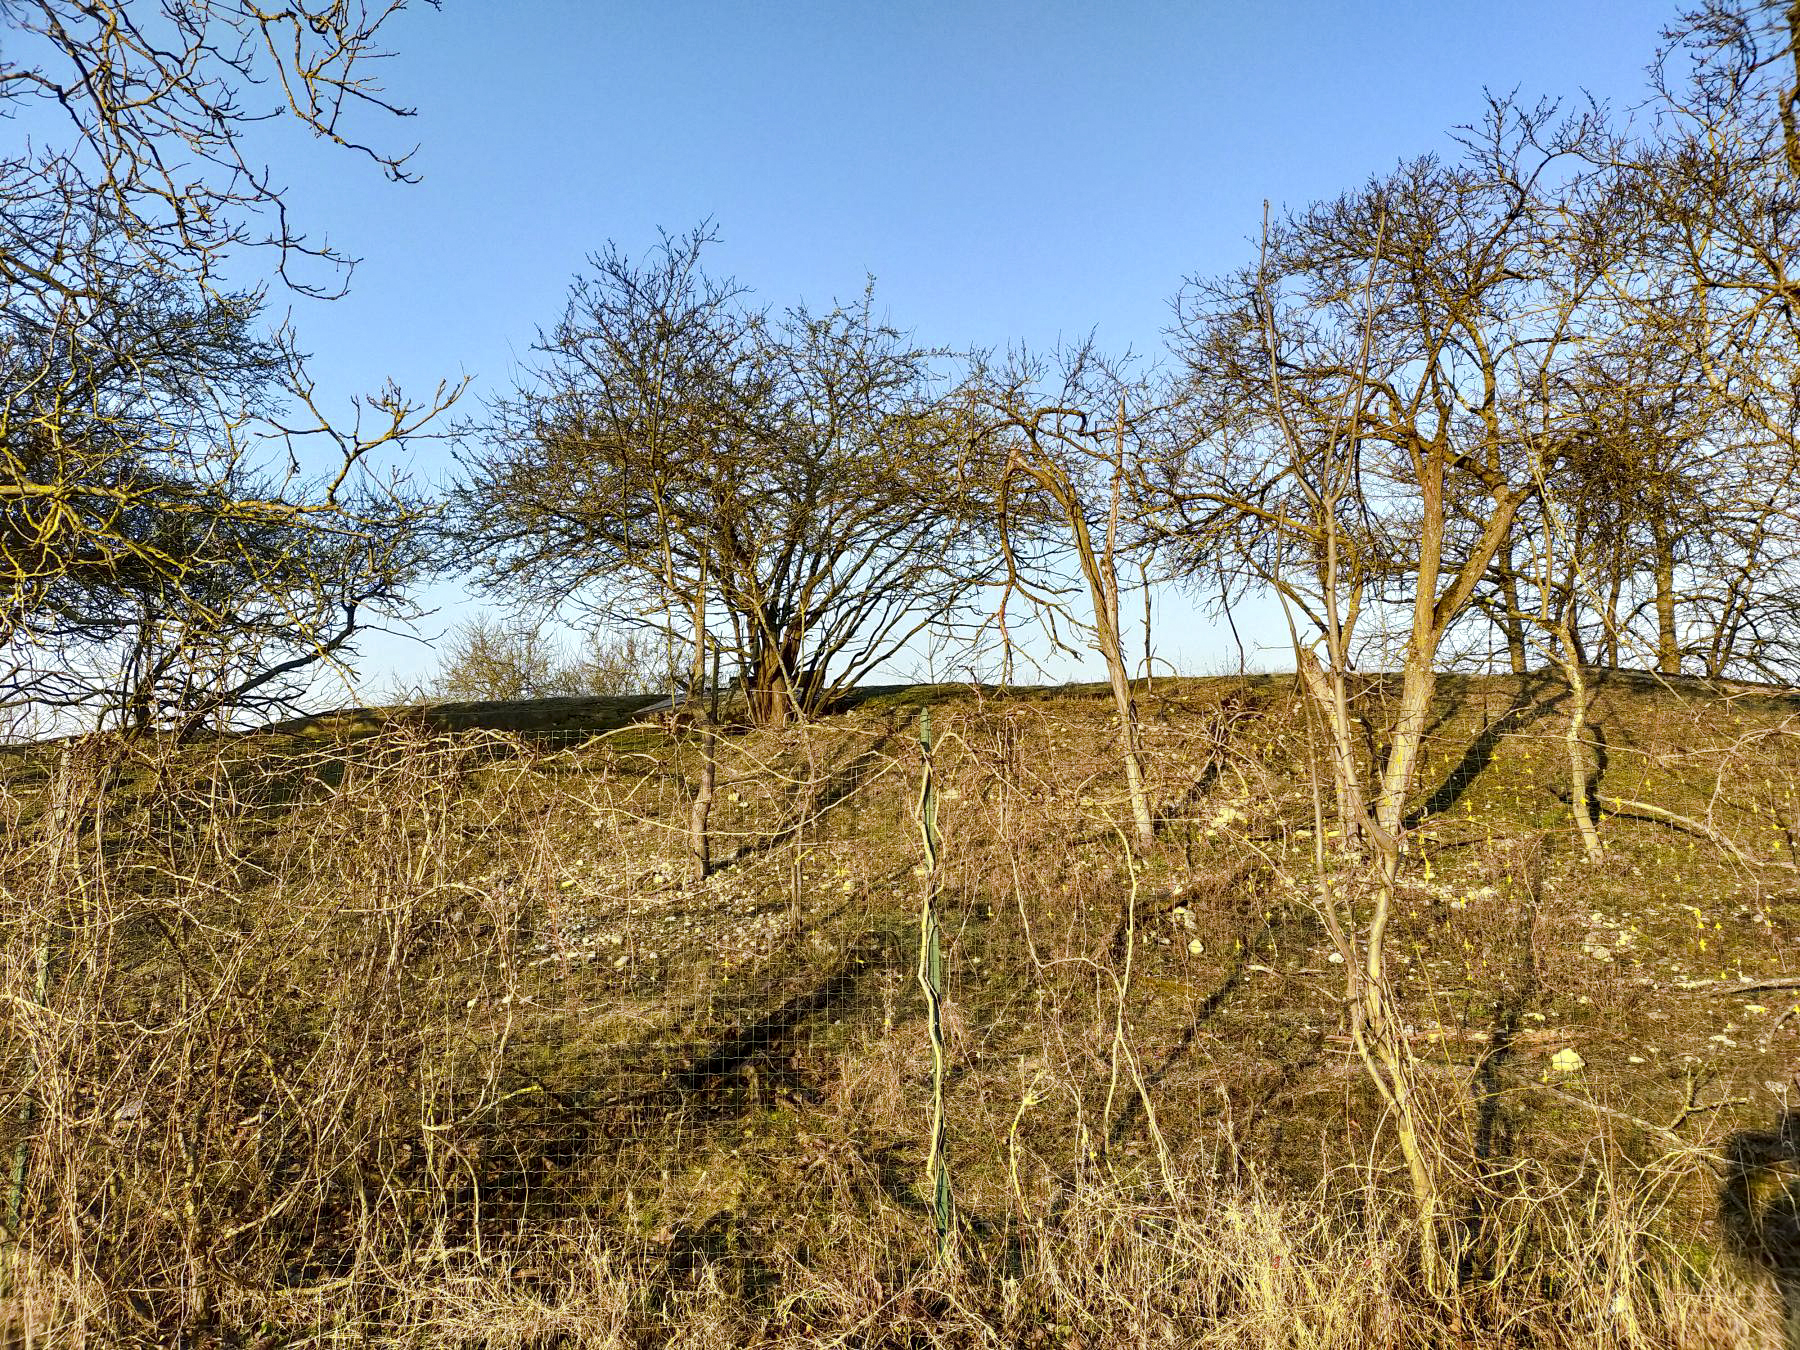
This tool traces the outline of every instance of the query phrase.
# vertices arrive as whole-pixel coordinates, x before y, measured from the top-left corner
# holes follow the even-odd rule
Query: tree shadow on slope
[[[526,1241],[582,1216],[616,1209],[619,1198],[637,1188],[629,1205],[656,1205],[659,1171],[663,1183],[705,1151],[706,1141],[741,1143],[740,1130],[814,1107],[823,1099],[807,1051],[824,1018],[841,1018],[872,999],[863,990],[870,977],[901,966],[906,958],[896,934],[873,927],[862,932],[824,963],[796,962],[802,980],[777,977],[703,1017],[691,1040],[615,1043],[596,1058],[569,1056],[582,1066],[576,1082],[552,1065],[499,1084],[496,1109],[442,1141],[459,1152],[464,1164],[439,1202],[451,1240],[471,1248]],[[683,1218],[652,1239],[651,1258],[660,1273],[654,1298],[692,1287],[706,1268],[742,1300],[767,1299],[778,1278],[770,1247],[772,1215],[744,1212],[721,1198],[720,1207],[700,1218]],[[912,1169],[904,1158],[875,1157],[882,1189],[905,1202]]]
[[[1239,943],[1229,968],[1220,982],[1191,1006],[1173,1043],[1159,1061],[1143,1073],[1144,1092],[1153,1092],[1189,1058],[1201,1032],[1221,1011],[1242,985],[1254,960],[1274,936],[1276,926],[1272,911],[1261,919],[1257,930]],[[1143,1102],[1140,1095],[1134,1093],[1127,1096],[1107,1135],[1106,1142],[1109,1148],[1118,1148],[1133,1129],[1143,1122]],[[1305,1065],[1289,1065],[1294,1075],[1302,1072]],[[1233,874],[1233,880],[1241,879],[1242,874]]]
[[[1549,671],[1539,671],[1519,678],[1518,688],[1498,715],[1490,718],[1484,699],[1482,710],[1482,725],[1437,785],[1409,815],[1405,825],[1411,829],[1425,820],[1454,808],[1490,763],[1506,737],[1553,713],[1568,693]],[[1426,733],[1429,739],[1467,710],[1471,701],[1466,693],[1458,693],[1444,700],[1433,723]]]
[[[1462,1248],[1458,1256],[1458,1278],[1464,1285],[1490,1276],[1497,1258],[1495,1220],[1488,1188],[1507,1172],[1515,1147],[1515,1124],[1507,1109],[1509,1097],[1502,1073],[1515,1057],[1524,1017],[1541,992],[1541,978],[1531,933],[1532,917],[1542,900],[1530,855],[1522,855],[1518,870],[1532,890],[1532,901],[1516,922],[1513,944],[1515,955],[1512,972],[1493,1001],[1486,1051],[1478,1057],[1470,1082],[1475,1108],[1473,1140],[1475,1184],[1470,1190],[1468,1213],[1461,1219]]]
[[[1789,1350],[1800,1350],[1800,1112],[1784,1109],[1772,1130],[1743,1130],[1730,1135],[1723,1150],[1725,1173],[1717,1200],[1721,1225],[1729,1250],[1772,1281],[1782,1303],[1785,1344]]]
[[[878,928],[863,932],[834,962],[818,973],[812,983],[772,1006],[752,1004],[738,1009],[736,1018],[715,1032],[711,1038],[694,1046],[689,1060],[669,1077],[671,1085],[684,1104],[730,1109],[754,1104],[777,1092],[810,1101],[814,1096],[796,1069],[801,1034],[813,1020],[849,1004],[868,975],[896,962],[899,945],[895,936]]]

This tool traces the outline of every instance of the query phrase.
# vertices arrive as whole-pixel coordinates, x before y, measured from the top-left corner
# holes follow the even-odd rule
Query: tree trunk
[[[1447,1273],[1441,1242],[1443,1211],[1433,1158],[1433,1143],[1426,1132],[1425,1117],[1414,1088],[1418,1075],[1411,1045],[1396,1014],[1393,997],[1384,975],[1364,970],[1359,998],[1350,1003],[1351,1038],[1367,1073],[1393,1117],[1414,1201],[1415,1218],[1419,1226],[1422,1263],[1430,1287],[1440,1288]]]
[[[1307,691],[1324,717],[1332,738],[1332,768],[1340,836],[1347,848],[1358,846],[1363,839],[1367,818],[1366,803],[1362,789],[1362,770],[1356,759],[1355,741],[1344,674],[1338,670],[1327,672],[1311,651],[1301,650],[1298,663]]]
[[[1665,527],[1659,526],[1654,533],[1654,563],[1655,603],[1658,625],[1658,669],[1664,676],[1680,675],[1681,655],[1675,625],[1674,574],[1674,544]]]
[[[749,718],[752,724],[759,727],[774,728],[784,727],[788,722],[791,709],[786,683],[779,669],[765,669],[756,671],[746,688]]]
[[[1504,610],[1501,626],[1506,643],[1511,673],[1517,677],[1527,673],[1527,656],[1524,620],[1520,610],[1518,580],[1512,557],[1512,540],[1510,533],[1499,551],[1497,559],[1500,570],[1500,587]]]
[[[780,647],[764,643],[755,649],[745,678],[749,717],[752,724],[759,727],[778,728],[786,726],[796,713],[809,714],[813,709],[807,698],[807,681],[802,678],[796,685],[798,652],[792,644]]]
[[[1386,935],[1397,898],[1405,788],[1411,777],[1388,777],[1384,785],[1399,784],[1401,790],[1377,803],[1378,826],[1371,831],[1376,885],[1375,904],[1368,931],[1361,987],[1361,1016],[1352,1013],[1352,1032],[1367,1072],[1391,1111],[1407,1171],[1419,1233],[1421,1264],[1428,1289],[1440,1293],[1450,1276],[1442,1239],[1443,1206],[1428,1121],[1416,1094],[1417,1067],[1410,1043],[1399,1018],[1386,971]],[[1390,752],[1389,771],[1403,748],[1397,744]],[[1423,698],[1428,704],[1432,683],[1426,683]],[[1411,681],[1403,692],[1403,716]]]
[[[1560,637],[1563,672],[1571,697],[1571,706],[1565,734],[1572,816],[1587,860],[1595,864],[1603,859],[1603,848],[1595,826],[1589,779],[1589,761],[1585,732],[1589,706],[1589,692],[1582,666],[1581,654],[1566,626]]]
[[[1123,474],[1122,461],[1115,465],[1112,499],[1103,549],[1097,549],[1081,501],[1066,473],[1052,462],[1026,469],[1049,490],[1065,514],[1078,564],[1088,587],[1094,615],[1094,646],[1105,662],[1123,740],[1123,757],[1136,851],[1148,854],[1155,842],[1155,822],[1149,799],[1140,725],[1123,646],[1115,546]],[[1122,429],[1125,409],[1120,409],[1120,424]]]
[[[1409,1177],[1421,1242],[1421,1259],[1427,1284],[1435,1293],[1451,1275],[1442,1238],[1443,1205],[1426,1117],[1416,1095],[1417,1073],[1410,1045],[1394,1013],[1392,990],[1386,975],[1386,937],[1397,897],[1400,859],[1408,796],[1416,776],[1436,682],[1435,661],[1446,631],[1468,601],[1475,584],[1502,543],[1521,498],[1515,498],[1491,519],[1483,541],[1491,552],[1483,558],[1479,542],[1448,589],[1439,595],[1432,582],[1439,574],[1444,539],[1441,476],[1421,475],[1424,512],[1411,635],[1408,640],[1400,697],[1368,833],[1373,852],[1374,908],[1367,930],[1362,981],[1363,1027],[1351,1027],[1371,1078],[1391,1108]]]
[[[794,710],[794,691],[788,683],[788,672],[779,652],[764,645],[752,655],[751,666],[745,675],[743,693],[749,702],[750,724],[759,727],[785,727]]]
[[[1784,152],[1790,172],[1800,178],[1800,0],[1790,0],[1785,15],[1789,36],[1788,49],[1794,65],[1794,83],[1783,89],[1780,103],[1784,137]],[[1800,1306],[1790,1306],[1790,1344],[1800,1344]]]
[[[1148,793],[1141,728],[1129,677],[1120,629],[1117,579],[1110,550],[1103,556],[1096,553],[1084,519],[1073,505],[1068,509],[1079,561],[1088,582],[1095,612],[1095,643],[1106,664],[1110,686],[1121,729],[1123,760],[1137,852],[1148,853],[1155,844],[1155,824]]]
[[[702,761],[699,779],[690,812],[689,831],[689,880],[696,885],[704,883],[712,870],[709,821],[716,788],[716,729],[709,715],[703,710],[699,715],[702,719],[700,746]]]
[[[1145,778],[1141,727],[1121,653],[1116,657],[1109,653],[1107,660],[1110,683],[1124,741],[1124,765],[1138,851],[1146,854],[1154,845],[1155,825]]]
[[[1607,668],[1617,670],[1620,666],[1620,649],[1619,612],[1624,575],[1624,568],[1620,550],[1615,549],[1609,582],[1606,612],[1604,616],[1605,632],[1603,659]]]
[[[716,785],[716,729],[712,715],[712,703],[705,693],[708,652],[704,590],[703,586],[695,603],[695,646],[690,699],[701,728],[700,743],[701,769],[690,811],[689,830],[689,881],[696,886],[705,883],[711,871],[710,816]]]
[[[1415,777],[1436,680],[1434,641],[1427,649],[1415,643],[1403,672],[1401,695],[1390,735],[1388,753],[1374,815],[1381,832],[1397,836],[1404,825],[1406,801]]]

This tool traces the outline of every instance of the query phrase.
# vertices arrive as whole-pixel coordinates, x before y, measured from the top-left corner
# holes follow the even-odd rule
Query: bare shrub
[[[431,687],[436,698],[473,701],[507,701],[556,696],[609,696],[647,693],[668,685],[667,660],[640,634],[614,635],[598,631],[588,633],[579,651],[572,655],[540,625],[517,619],[501,619],[483,615],[459,624],[450,634]]]
[[[5,982],[35,1128],[22,1207],[31,1218],[19,1243],[30,1266],[58,1271],[83,1298],[77,1327],[102,1338],[183,1339],[375,1301],[394,1263],[442,1261],[480,1241],[453,1201],[482,1167],[468,1133],[496,1111],[523,908],[519,891],[468,885],[484,836],[517,806],[505,791],[484,800],[497,817],[471,826],[456,811],[478,747],[413,739],[259,765],[221,755],[199,762],[69,752],[56,772],[50,806],[7,857]]]

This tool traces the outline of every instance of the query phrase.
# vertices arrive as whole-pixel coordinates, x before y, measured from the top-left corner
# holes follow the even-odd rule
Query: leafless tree
[[[1017,595],[1044,617],[1054,637],[1059,617],[1083,635],[1105,663],[1119,728],[1136,847],[1145,853],[1154,845],[1155,817],[1149,793],[1142,731],[1124,646],[1120,593],[1121,559],[1146,554],[1154,539],[1143,527],[1144,494],[1138,491],[1146,439],[1154,440],[1161,429],[1148,383],[1126,377],[1085,344],[1064,355],[1054,371],[1020,353],[1003,368],[978,375],[971,387],[982,410],[976,435],[982,443],[968,462],[990,477],[1005,571],[1000,611]],[[1069,605],[1058,575],[1071,562],[1086,593],[1088,609],[1084,615]]]
[[[447,637],[432,688],[434,695],[450,699],[500,701],[577,694],[579,673],[560,646],[544,632],[542,624],[506,621],[483,615],[457,625]]]
[[[1567,496],[1574,530],[1618,555],[1608,566],[1593,558],[1589,569],[1605,588],[1606,659],[1618,660],[1620,644],[1647,652],[1645,663],[1667,673],[1791,679],[1800,606],[1800,517],[1790,485],[1800,461],[1800,405],[1793,394],[1800,365],[1800,329],[1794,318],[1796,229],[1800,200],[1793,141],[1795,28],[1800,12],[1776,5],[1710,3],[1684,13],[1670,28],[1653,72],[1658,115],[1641,134],[1606,145],[1609,189],[1603,225],[1629,262],[1607,274],[1620,339],[1598,348],[1576,392],[1589,424],[1577,482]]]
[[[370,402],[348,426],[321,414],[290,332],[260,329],[259,297],[205,290],[195,280],[136,269],[120,234],[72,212],[64,223],[93,289],[77,296],[33,287],[10,287],[0,325],[0,643],[9,673],[0,702],[138,731],[164,724],[192,727],[212,714],[282,708],[305,693],[315,670],[341,662],[368,622],[411,614],[408,592],[429,563],[421,527],[432,511],[429,502],[396,479],[383,480],[364,468],[369,454],[418,432],[435,409],[415,407],[391,389]],[[319,447],[330,469],[308,474]]]
[[[510,618],[481,615],[457,625],[448,635],[429,693],[447,699],[507,701],[540,697],[640,695],[669,685],[668,677],[657,675],[661,664],[650,643],[639,634],[611,635],[597,630],[589,634],[579,650],[572,654],[546,630],[545,624],[517,616]]]
[[[1560,455],[1559,427],[1543,422],[1538,392],[1576,347],[1593,276],[1569,270],[1566,250],[1550,246],[1573,156],[1597,135],[1596,119],[1496,102],[1484,124],[1467,132],[1460,162],[1417,161],[1342,197],[1267,224],[1260,264],[1223,280],[1191,283],[1179,301],[1178,346],[1188,363],[1195,446],[1171,487],[1194,562],[1239,569],[1278,595],[1292,616],[1303,680],[1328,734],[1341,833],[1367,850],[1368,866],[1333,888],[1320,851],[1326,922],[1345,959],[1352,1036],[1373,1082],[1395,1114],[1428,1249],[1435,1250],[1442,1204],[1410,1051],[1397,1018],[1385,960],[1408,818],[1442,651],[1536,491],[1542,457]],[[1356,711],[1358,661],[1385,656],[1392,641],[1399,689],[1374,745],[1362,745]]]
[[[389,152],[362,138],[368,113],[407,115],[385,97],[374,71],[387,56],[381,33],[407,0],[306,0],[270,8],[243,0],[196,0],[178,5],[129,0],[10,0],[0,12],[7,38],[0,64],[0,106],[13,117],[30,116],[45,132],[0,158],[0,200],[12,229],[0,250],[0,282],[70,297],[91,294],[104,282],[60,244],[69,203],[81,203],[112,225],[132,261],[216,288],[226,261],[248,248],[270,247],[283,281],[317,293],[341,291],[348,259],[308,240],[288,210],[287,194],[272,169],[259,162],[247,133],[254,124],[273,119],[291,120],[321,140],[351,149],[393,179],[407,179],[409,152]],[[323,265],[320,275],[307,276],[307,261]]]
[[[968,592],[981,516],[953,487],[954,424],[932,369],[937,358],[876,317],[871,295],[821,315],[797,309],[775,318],[743,308],[739,288],[706,277],[700,257],[711,236],[700,230],[664,243],[641,265],[610,248],[593,260],[594,274],[577,282],[562,322],[541,337],[539,366],[462,454],[466,478],[458,493],[461,532],[488,550],[484,584],[547,605],[570,604],[618,624],[659,623],[675,647],[693,653],[693,685],[705,683],[708,648],[729,653],[741,669],[752,721],[768,725],[815,711],[931,624],[955,612]]]
[[[303,692],[314,670],[343,660],[367,623],[406,612],[405,592],[425,564],[418,529],[430,508],[420,495],[367,470],[373,455],[416,434],[456,393],[447,387],[420,404],[390,387],[360,402],[351,418],[326,414],[290,331],[264,322],[261,291],[232,289],[224,279],[271,274],[309,293],[337,293],[346,282],[345,259],[309,244],[290,219],[282,186],[250,156],[247,128],[282,115],[404,177],[404,159],[357,143],[360,106],[393,112],[370,77],[381,27],[401,5],[304,4],[271,10],[229,0],[170,5],[23,0],[1,7],[0,113],[27,122],[34,134],[0,158],[0,643],[11,702],[75,710],[126,726],[193,722],[231,707],[280,705]]]

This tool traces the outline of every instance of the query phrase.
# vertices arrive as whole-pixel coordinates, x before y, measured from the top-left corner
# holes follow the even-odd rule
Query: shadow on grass
[[[1800,1177],[1800,1112],[1784,1109],[1772,1130],[1746,1130],[1731,1134],[1722,1151],[1726,1166],[1719,1194],[1719,1218],[1731,1251],[1770,1279],[1782,1299],[1786,1350],[1800,1350]]]
[[[850,1001],[863,977],[892,963],[898,944],[891,934],[876,929],[863,934],[808,987],[770,1008],[745,1010],[745,1015],[704,1046],[697,1047],[690,1061],[670,1078],[674,1088],[689,1100],[727,1106],[755,1105],[766,1094],[781,1092],[805,1098],[810,1095],[793,1067],[796,1035],[808,1022]]]
[[[1524,1015],[1537,998],[1541,988],[1535,949],[1529,935],[1530,918],[1525,916],[1519,976],[1495,999],[1487,1052],[1479,1057],[1470,1085],[1475,1101],[1474,1162],[1481,1185],[1472,1189],[1470,1212],[1460,1220],[1464,1239],[1458,1258],[1460,1281],[1464,1284],[1490,1276],[1494,1264],[1496,1236],[1486,1200],[1486,1184],[1497,1174],[1504,1171],[1515,1146],[1513,1126],[1504,1109],[1508,1099],[1501,1073],[1513,1058]]]
[[[1487,720],[1484,707],[1484,726],[1469,743],[1463,753],[1430,795],[1407,817],[1406,826],[1413,829],[1424,820],[1452,809],[1492,760],[1505,737],[1550,714],[1568,693],[1547,670],[1520,677],[1518,686],[1507,706],[1493,720]],[[1468,697],[1460,693],[1448,699],[1432,730],[1442,727],[1468,706]],[[1554,687],[1556,691],[1549,698],[1542,696]]]
[[[644,1296],[659,1306],[675,1293],[694,1288],[706,1273],[749,1306],[762,1306],[780,1282],[763,1219],[726,1194],[657,1232],[653,1197],[651,1218],[633,1217],[634,1178],[667,1178],[675,1157],[696,1157],[698,1141],[709,1137],[735,1154],[752,1127],[780,1132],[794,1123],[793,1113],[821,1100],[806,1071],[807,1040],[824,1018],[841,1016],[853,1006],[866,979],[906,963],[897,933],[868,928],[825,964],[800,967],[806,977],[797,990],[748,993],[732,1007],[714,1010],[711,1034],[698,1028],[695,1040],[612,1042],[593,1058],[569,1051],[533,1072],[526,1067],[494,1088],[495,1107],[436,1136],[456,1165],[447,1169],[439,1214],[447,1240],[473,1250],[496,1250],[516,1235],[547,1230],[561,1220],[625,1221],[624,1237],[646,1242],[654,1276]],[[903,1143],[863,1153],[872,1182],[897,1205],[923,1213],[926,1204],[915,1192],[920,1159]]]

